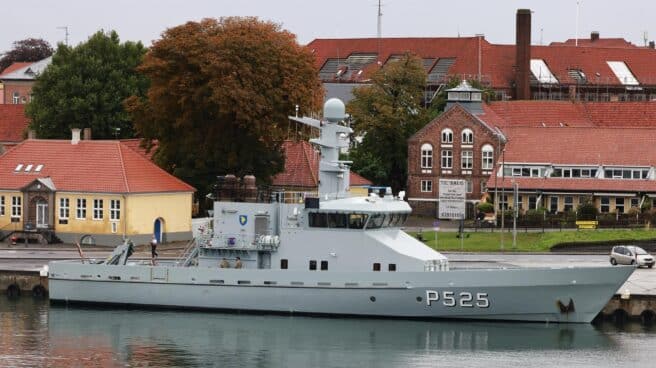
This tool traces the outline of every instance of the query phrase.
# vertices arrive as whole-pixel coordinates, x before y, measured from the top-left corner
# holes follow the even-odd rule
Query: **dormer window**
[[[453,132],[452,130],[447,128],[447,129],[442,130],[442,137],[441,142],[446,144],[450,144],[453,143]]]
[[[473,144],[473,131],[470,129],[464,129],[462,132],[462,144]]]

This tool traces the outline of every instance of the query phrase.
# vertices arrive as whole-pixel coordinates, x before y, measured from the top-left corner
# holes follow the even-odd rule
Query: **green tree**
[[[24,40],[16,41],[13,44],[13,48],[5,53],[0,59],[0,72],[15,62],[32,62],[44,59],[52,55],[53,49],[49,43],[42,39],[29,38]]]
[[[139,70],[152,81],[146,98],[132,97],[126,103],[134,119],[136,129],[146,142],[155,139],[159,142],[154,157],[161,166],[197,188],[202,198],[216,181],[216,175],[229,174],[241,175],[254,174],[260,183],[270,181],[271,176],[283,169],[285,161],[280,147],[288,124],[288,118],[298,104],[301,114],[316,111],[320,106],[323,92],[311,52],[298,44],[294,35],[281,29],[279,25],[250,18],[229,17],[191,22],[166,30],[161,39],[154,43]]]
[[[38,76],[32,91],[32,101],[27,107],[26,113],[31,119],[30,127],[35,130],[39,138],[69,138],[71,128],[92,128],[94,138],[105,139],[133,137],[134,133],[131,120],[123,105],[125,98],[134,95],[143,96],[148,86],[148,79],[135,71],[147,51],[140,42],[129,42],[121,43],[116,32],[112,31],[107,33],[100,31],[90,37],[86,42],[74,47],[59,44],[51,63],[42,74]]]
[[[346,110],[352,115],[355,134],[363,139],[351,150],[350,157],[353,162],[353,170],[380,185],[390,185],[395,192],[405,187],[407,180],[407,139],[415,133],[429,121],[428,111],[421,105],[427,76],[420,59],[410,55],[406,55],[397,61],[386,65],[372,75],[372,84],[354,89],[354,99],[349,102]]]

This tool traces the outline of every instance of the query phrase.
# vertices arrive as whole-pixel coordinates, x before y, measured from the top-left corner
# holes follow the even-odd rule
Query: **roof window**
[[[26,172],[30,172],[33,166],[33,164],[28,164],[25,168],[24,172],[25,171]]]
[[[559,84],[558,79],[554,76],[545,62],[541,59],[530,59],[530,68],[533,75],[539,83],[548,84]]]
[[[607,61],[608,65],[620,82],[621,84],[626,85],[639,85],[639,82],[631,72],[625,62],[621,61]]]
[[[36,166],[35,171],[36,172],[40,172],[42,169],[44,165],[42,164],[40,164]]]
[[[22,169],[24,165],[22,164],[18,164],[15,169],[14,171],[17,172],[21,171],[21,169]]]

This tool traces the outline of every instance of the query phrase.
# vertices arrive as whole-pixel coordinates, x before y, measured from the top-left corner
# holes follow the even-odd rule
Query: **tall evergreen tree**
[[[39,138],[65,138],[70,136],[70,128],[92,128],[94,139],[109,139],[135,136],[131,120],[123,105],[125,98],[134,95],[143,96],[148,86],[148,79],[135,71],[147,51],[140,42],[120,42],[118,34],[113,31],[106,33],[99,31],[93,35],[85,42],[73,48],[60,43],[51,63],[42,74],[38,76],[32,91],[32,102],[27,106],[26,113],[31,119],[30,127],[35,130]]]
[[[347,105],[347,111],[352,115],[355,134],[363,139],[351,150],[350,158],[354,161],[352,169],[377,184],[391,186],[395,192],[405,187],[407,180],[407,139],[425,125],[429,120],[428,112],[422,105],[423,94],[426,86],[426,73],[420,59],[407,54],[403,58],[388,64],[373,74],[371,85],[361,87],[354,90],[354,99]]]

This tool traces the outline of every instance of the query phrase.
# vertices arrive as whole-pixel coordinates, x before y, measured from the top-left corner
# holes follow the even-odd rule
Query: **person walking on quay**
[[[230,267],[229,263],[225,257],[224,257],[220,263],[220,268],[230,268]]]
[[[150,243],[151,247],[151,256],[154,263],[154,261],[158,256],[158,254],[156,250],[157,248],[158,243],[157,239],[155,235],[153,235],[153,236]]]
[[[241,269],[242,267],[242,263],[240,257],[236,257],[235,268],[237,269]]]

